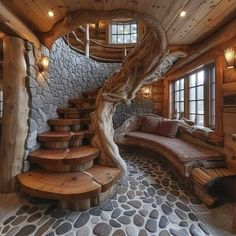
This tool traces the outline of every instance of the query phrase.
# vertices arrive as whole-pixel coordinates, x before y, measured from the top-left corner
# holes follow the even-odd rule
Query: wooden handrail
[[[79,38],[77,36],[75,32],[74,31],[70,32],[72,33],[76,40],[77,41],[83,45],[84,46],[85,46],[84,42]]]
[[[113,63],[118,63],[122,62],[122,59],[118,60],[120,59],[114,58],[101,58],[90,54],[90,58],[96,61],[102,62]],[[79,53],[83,55],[85,55],[85,52],[84,51],[73,46],[72,46],[66,38],[65,36],[63,37],[62,37],[65,42],[70,48],[78,53]]]
[[[119,46],[105,45],[100,43],[93,39],[90,39],[90,42],[94,43],[96,45],[106,48],[116,49],[120,49],[127,48],[132,49],[136,46]]]
[[[134,48],[136,46],[124,45],[126,46],[122,45],[123,46],[116,45],[118,46],[110,45],[105,45],[100,43],[93,39],[89,39],[90,42],[98,46],[105,48],[115,49],[120,50],[125,48],[129,50]],[[77,35],[75,31],[70,32],[72,33],[76,40],[84,46],[85,46],[85,44]]]
[[[89,31],[87,26],[86,29],[86,31],[82,26],[78,29],[86,34],[86,43],[81,40],[77,35],[75,31],[73,31],[69,34],[67,35],[67,39],[65,36],[63,37],[67,44],[68,46],[69,44],[70,48],[79,53],[86,56],[91,58],[97,61],[104,62],[122,62],[123,59],[127,56],[127,52],[133,49],[135,46],[126,45],[128,46],[120,45],[115,45],[117,46],[111,45],[105,45],[100,43],[93,39],[90,39],[88,33],[89,35]],[[99,47],[104,48],[120,51],[121,52],[123,56],[119,59],[115,58],[103,58],[96,56],[94,56],[91,52],[89,56],[89,51],[90,45],[95,45]],[[85,50],[82,50],[70,44],[69,37],[68,37],[71,33],[75,39],[84,49]]]

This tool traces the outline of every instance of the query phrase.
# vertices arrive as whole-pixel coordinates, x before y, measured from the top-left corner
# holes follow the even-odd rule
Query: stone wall
[[[99,63],[79,54],[66,45],[62,39],[58,39],[54,44],[50,52],[44,47],[41,48],[42,55],[48,56],[50,59],[48,73],[45,74],[39,73],[38,68],[35,62],[35,57],[33,47],[31,44],[27,43],[27,48],[26,59],[28,66],[28,91],[30,98],[29,105],[30,109],[29,120],[29,131],[26,145],[25,160],[27,157],[29,152],[38,149],[37,136],[38,134],[49,130],[49,126],[47,124],[47,120],[58,116],[56,108],[68,106],[68,99],[81,97],[83,92],[96,89],[102,86],[104,82],[116,69],[120,67],[120,63]],[[151,99],[143,99],[139,96],[129,105],[122,104],[117,106],[117,110],[114,117],[114,127],[118,127],[120,125],[129,117],[133,114],[148,113],[153,112],[153,103]]]
[[[114,113],[113,120],[114,128],[118,128],[119,126],[123,124],[123,122],[133,115],[138,115],[146,113],[156,113],[153,108],[154,106],[154,104],[152,98],[143,98],[138,94],[136,98],[130,103],[132,104],[121,104],[117,105],[115,115]]]

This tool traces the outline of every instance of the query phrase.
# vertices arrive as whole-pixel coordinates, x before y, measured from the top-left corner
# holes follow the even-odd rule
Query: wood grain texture
[[[102,192],[104,192],[111,188],[111,187],[115,182],[120,175],[120,170],[116,168],[112,168],[98,165],[94,165],[93,167],[83,172],[85,173],[92,177],[94,180],[102,186]]]
[[[94,159],[98,156],[100,151],[98,149],[91,146],[84,146],[77,148],[73,148],[58,150],[52,150],[40,149],[29,154],[29,160],[38,163],[48,163],[52,164],[61,161],[66,164],[71,164],[75,163],[79,164],[84,163],[89,160],[90,162],[90,158]]]
[[[67,13],[88,9],[95,11],[104,11],[108,12],[116,9],[122,9],[136,12],[142,14],[153,16],[156,20],[160,21],[168,36],[168,41],[172,44],[194,44],[205,40],[209,35],[222,27],[234,14],[236,7],[236,1],[220,0],[213,0],[209,1],[199,0],[200,1],[192,0],[144,0],[134,1],[112,0],[103,1],[91,0],[76,1],[72,0],[49,1],[45,0],[33,0],[35,1],[24,0],[20,1],[16,0],[9,1],[7,0],[3,0],[4,5],[21,19],[25,23],[32,26],[32,30],[39,33],[39,34],[50,31],[57,22],[62,21],[71,15]],[[47,14],[48,9],[54,9],[55,15],[53,18],[49,18]],[[179,14],[182,10],[186,10],[187,14],[185,18],[180,18]],[[98,22],[98,20],[91,18],[88,23]]]
[[[24,191],[25,192],[31,195],[38,197],[54,199],[64,199],[62,200],[69,199],[86,199],[95,196],[101,192],[101,186],[97,183],[88,175],[82,172],[68,173],[58,173],[48,172],[40,170],[33,170],[35,171],[30,171],[26,173],[18,175],[18,178],[21,186]]]
[[[235,45],[236,35],[235,26],[236,28],[236,20],[235,18],[227,24],[221,29],[216,33],[210,36],[209,38],[202,42],[191,47],[188,51],[188,57],[179,61],[179,62],[175,64],[168,74],[172,76],[176,75],[177,74],[181,74],[177,71],[186,70],[184,71],[189,70],[190,64],[192,62],[196,64],[199,63],[203,64],[210,61],[210,60],[214,60],[217,55],[222,55],[226,47],[231,47]]]
[[[34,43],[34,44],[38,49],[40,45],[40,42],[38,38],[33,32],[32,30],[25,25],[23,21],[16,16],[1,2],[0,3],[0,15],[3,20],[4,18],[4,22],[7,27],[8,27],[19,36],[24,39],[26,39]]]
[[[3,87],[4,92],[3,97],[4,102],[3,106],[4,108],[2,122],[1,156],[0,157],[1,162],[0,169],[0,176],[1,180],[0,185],[0,192],[3,193],[12,192],[16,191],[16,187],[15,182],[16,180],[15,176],[21,172],[23,160],[25,145],[28,129],[27,118],[28,120],[28,101],[29,99],[26,87],[26,81],[27,75],[25,57],[24,58],[25,48],[25,41],[16,37],[5,37],[4,42]]]
[[[91,146],[87,145],[88,146],[82,146],[78,148],[73,148],[57,150],[55,148],[54,150],[40,149],[34,152],[30,153],[29,158],[30,162],[36,163],[40,166],[42,170],[54,172],[75,172],[87,170],[93,166],[93,162],[95,158],[97,158],[100,152],[99,150]]]
[[[73,135],[73,132],[67,132],[51,131],[47,131],[49,132],[45,132],[38,135],[38,141],[41,142],[62,142],[69,141]]]
[[[192,172],[192,178],[194,190],[195,194],[208,206],[210,207],[214,207],[218,201],[218,196],[210,194],[210,189],[214,187],[214,183],[217,181],[226,180],[227,176],[228,177],[236,176],[236,171],[235,169],[225,168],[209,169],[199,168],[195,168]]]
[[[224,55],[221,55],[217,57],[215,61],[215,77],[216,81],[215,88],[215,95],[216,93],[215,101],[216,105],[215,110],[215,131],[217,134],[218,135],[222,137],[224,136],[223,125],[223,93],[222,89],[223,83],[223,79],[224,65],[225,67],[224,60],[225,60],[223,56]]]

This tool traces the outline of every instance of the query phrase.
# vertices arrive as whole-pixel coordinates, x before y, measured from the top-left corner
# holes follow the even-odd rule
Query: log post
[[[215,128],[216,133],[220,136],[222,136],[224,135],[223,128],[223,93],[222,89],[223,83],[223,72],[224,60],[223,55],[221,55],[217,57],[215,61],[215,73],[216,79],[215,77],[216,83],[215,93],[216,95],[216,102],[217,106],[215,108],[216,113]]]
[[[5,37],[3,43],[4,48],[3,71],[3,98],[4,102],[3,107],[2,132],[2,136],[0,162],[0,193],[7,193],[17,191],[16,178],[15,178],[17,174],[21,173],[24,153],[24,146],[27,135],[28,127],[27,123],[28,115],[28,95],[26,87],[26,81],[27,71],[26,62],[24,57],[25,49],[25,41],[16,37]]]
[[[85,37],[85,53],[86,57],[89,57],[90,53],[89,50],[90,44],[89,29],[89,24],[86,24],[86,28],[85,35],[86,39]]]

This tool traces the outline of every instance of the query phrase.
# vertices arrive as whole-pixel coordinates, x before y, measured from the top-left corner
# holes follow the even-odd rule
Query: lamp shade
[[[141,90],[142,97],[148,98],[149,97],[152,95],[152,90],[151,86],[144,86]]]
[[[43,72],[47,71],[49,63],[49,58],[47,56],[43,56],[41,59],[40,63],[39,67],[40,65],[40,71]]]
[[[233,48],[229,48],[225,50],[224,53],[225,58],[227,62],[227,66],[228,64],[227,68],[233,68],[234,66],[235,56],[235,52]]]

